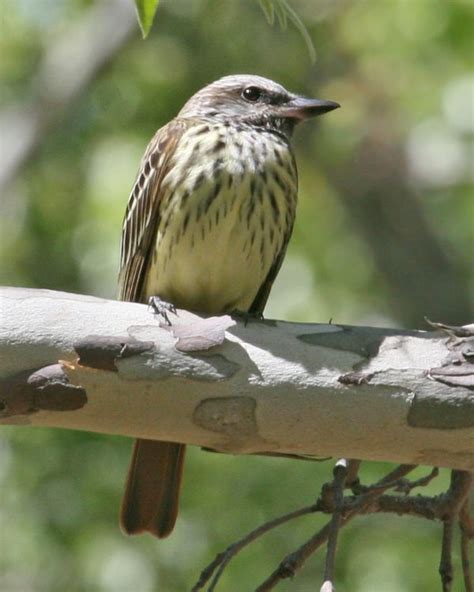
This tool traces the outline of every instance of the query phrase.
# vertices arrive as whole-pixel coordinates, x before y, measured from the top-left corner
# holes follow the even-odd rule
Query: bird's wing
[[[122,228],[121,252],[119,278],[119,300],[140,302],[145,298],[143,293],[147,271],[154,246],[159,218],[159,206],[162,192],[160,191],[162,182],[170,167],[171,158],[182,135],[191,122],[185,119],[176,119],[159,129],[148,146],[141,163],[139,171],[127,205]]]
[[[293,229],[295,212],[293,211],[283,239],[282,245],[278,253],[276,253],[273,263],[264,281],[258,291],[256,296],[249,309],[248,313],[260,315],[262,314],[269,296],[273,284],[284,260],[289,241],[291,237]],[[292,152],[290,151],[295,180],[296,184],[294,198],[294,204],[296,207],[297,190],[298,192],[297,181],[297,171],[296,162]],[[286,191],[292,191],[289,186]]]
[[[293,223],[292,222],[285,235],[281,249],[277,254],[271,267],[266,277],[248,311],[251,314],[261,315],[262,314],[269,296],[273,283],[277,276],[283,262],[293,227]]]

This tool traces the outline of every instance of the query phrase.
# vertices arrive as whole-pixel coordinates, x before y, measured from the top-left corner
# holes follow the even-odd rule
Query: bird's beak
[[[290,100],[279,107],[279,110],[283,117],[295,119],[298,121],[302,121],[308,118],[317,116],[333,110],[341,106],[336,102],[326,100],[312,99],[296,95],[294,95]]]

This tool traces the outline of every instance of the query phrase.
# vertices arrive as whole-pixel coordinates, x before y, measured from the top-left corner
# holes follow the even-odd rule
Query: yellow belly
[[[166,189],[151,267],[147,275],[146,296],[157,295],[179,307],[210,314],[217,314],[234,310],[248,311],[276,259],[283,248],[292,226],[296,201],[296,177],[282,172],[279,176],[280,184],[269,174],[262,179],[262,167],[272,174],[276,164],[271,158],[247,168],[244,175],[230,145],[220,153],[222,167],[218,175],[211,173],[215,157],[200,160],[199,171],[205,170],[204,180],[196,181],[196,171],[188,170],[183,183],[183,172],[175,166],[165,184]],[[192,137],[188,143],[191,152],[193,147]]]

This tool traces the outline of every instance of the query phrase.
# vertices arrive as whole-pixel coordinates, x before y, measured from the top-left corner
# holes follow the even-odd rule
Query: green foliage
[[[277,16],[281,30],[284,31],[287,29],[288,19],[290,19],[302,36],[306,44],[309,53],[310,59],[313,64],[316,60],[316,51],[312,40],[307,29],[294,9],[290,6],[286,0],[259,0],[260,5],[271,27],[275,22],[275,15]]]
[[[141,30],[144,38],[146,38],[148,35],[152,26],[156,11],[158,7],[159,0],[135,0],[136,9]]]
[[[307,46],[311,61],[316,62],[316,52],[310,36],[306,28],[297,13],[291,7],[286,0],[259,0],[260,5],[265,14],[269,24],[273,26],[275,19],[275,14],[277,16],[281,30],[284,31],[287,29],[288,18],[292,21],[296,28],[301,34]],[[152,25],[159,2],[159,0],[135,0],[139,23],[144,39],[148,36]]]

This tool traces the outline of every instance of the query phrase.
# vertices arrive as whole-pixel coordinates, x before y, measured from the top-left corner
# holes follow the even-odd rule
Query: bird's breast
[[[278,256],[285,247],[293,225],[297,193],[297,174],[293,156],[287,142],[269,132],[239,127],[213,126],[204,123],[193,127],[184,134],[175,153],[172,165],[162,184],[163,195],[154,251],[147,276],[146,295],[158,295],[180,307],[212,314],[235,310],[248,310]]]

